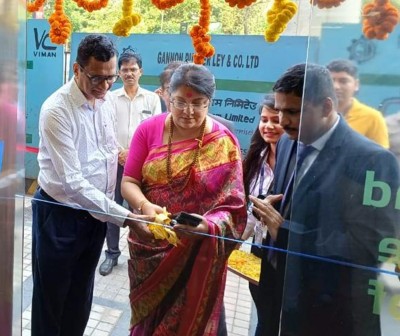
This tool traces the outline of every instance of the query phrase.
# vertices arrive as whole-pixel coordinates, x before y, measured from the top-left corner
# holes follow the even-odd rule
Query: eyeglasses
[[[170,103],[175,108],[179,110],[184,110],[190,107],[192,108],[194,112],[200,112],[207,108],[209,104],[209,102],[190,104],[192,103],[189,104],[185,102],[177,100],[171,100]]]
[[[120,69],[120,71],[122,75],[126,75],[130,73],[134,73],[133,74],[137,73],[140,69],[141,68],[132,68],[130,69]]]
[[[115,82],[116,82],[119,77],[117,74],[108,76],[95,75],[91,75],[86,72],[84,68],[80,65],[79,66],[82,71],[90,81],[92,85],[97,85],[102,84],[105,80],[108,84],[112,84]]]

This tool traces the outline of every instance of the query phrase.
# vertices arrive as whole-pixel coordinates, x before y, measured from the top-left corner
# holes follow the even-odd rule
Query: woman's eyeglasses
[[[177,100],[171,100],[170,103],[175,108],[179,110],[185,110],[190,107],[196,112],[200,112],[207,108],[209,104],[209,102],[203,103],[197,103],[193,104],[191,103],[189,104],[185,102]]]
[[[117,74],[109,76],[93,75],[88,74],[85,70],[80,64],[79,66],[81,70],[86,76],[90,81],[92,85],[97,85],[101,84],[105,81],[109,84],[114,84],[112,83],[116,82],[119,77]]]

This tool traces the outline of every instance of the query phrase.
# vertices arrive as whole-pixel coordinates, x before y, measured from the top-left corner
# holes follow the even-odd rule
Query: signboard
[[[237,136],[242,148],[244,154],[249,146],[251,136],[258,125],[258,104],[265,93],[269,92],[276,79],[290,66],[297,63],[305,62],[308,42],[308,37],[283,37],[274,44],[266,43],[263,36],[248,36],[212,35],[212,42],[216,50],[215,56],[206,60],[205,64],[215,76],[217,89],[209,112],[223,117],[234,122]],[[144,73],[140,83],[145,89],[154,90],[159,86],[158,76],[166,65],[172,61],[192,62],[193,48],[190,37],[184,34],[174,35],[155,34],[147,35],[137,35],[133,34],[129,37],[123,38],[108,34],[114,41],[120,53],[129,49],[138,53],[142,56]],[[83,33],[74,33],[71,40],[71,57],[70,72],[72,76],[72,65],[75,59],[78,46],[83,37],[87,35]],[[121,87],[122,83],[118,81],[113,88]]]
[[[49,36],[49,23],[45,20],[32,19],[27,21],[27,60],[26,83],[27,88],[26,93],[26,145],[33,147],[38,147],[39,142],[38,127],[39,114],[41,106],[47,97],[63,85],[63,71],[64,47],[57,45],[51,43]],[[37,154],[28,152],[25,156],[26,177],[34,179],[38,176]]]

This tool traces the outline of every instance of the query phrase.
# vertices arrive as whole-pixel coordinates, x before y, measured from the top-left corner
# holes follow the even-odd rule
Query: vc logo
[[[40,37],[39,36],[38,28],[34,28],[34,33],[36,50],[38,50],[41,48],[45,50],[53,50],[57,49],[57,47],[52,45],[47,42],[49,38],[49,33],[46,33],[46,29],[45,31],[44,29]]]

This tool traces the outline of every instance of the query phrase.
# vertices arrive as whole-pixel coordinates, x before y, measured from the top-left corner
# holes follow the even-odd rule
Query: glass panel
[[[285,261],[284,294],[280,325],[281,335],[397,335],[400,327],[399,314],[400,282],[394,266],[399,265],[400,176],[398,160],[388,151],[389,141],[387,125],[391,126],[390,150],[398,153],[399,106],[400,61],[392,56],[395,49],[398,53],[400,32],[399,26],[383,40],[367,39],[363,34],[360,1],[346,1],[335,9],[314,8],[311,22],[312,32],[304,87],[299,135],[300,142],[285,141],[281,145],[281,151],[290,148],[297,153],[290,218],[287,222],[288,255]],[[296,120],[288,113],[282,112],[287,124],[289,137],[297,138]],[[276,96],[280,103],[292,103],[292,107],[301,104],[297,98]],[[303,145],[312,145],[312,151],[302,160]]]
[[[0,281],[1,285],[0,294],[0,335],[21,335],[22,268],[23,211],[24,189],[24,170],[23,149],[25,144],[24,131],[25,118],[24,111],[24,87],[25,31],[24,22],[19,21],[19,17],[25,17],[24,8],[20,7],[19,2],[11,1],[0,1],[0,43],[2,50],[0,54]],[[24,15],[19,15],[21,10]]]

